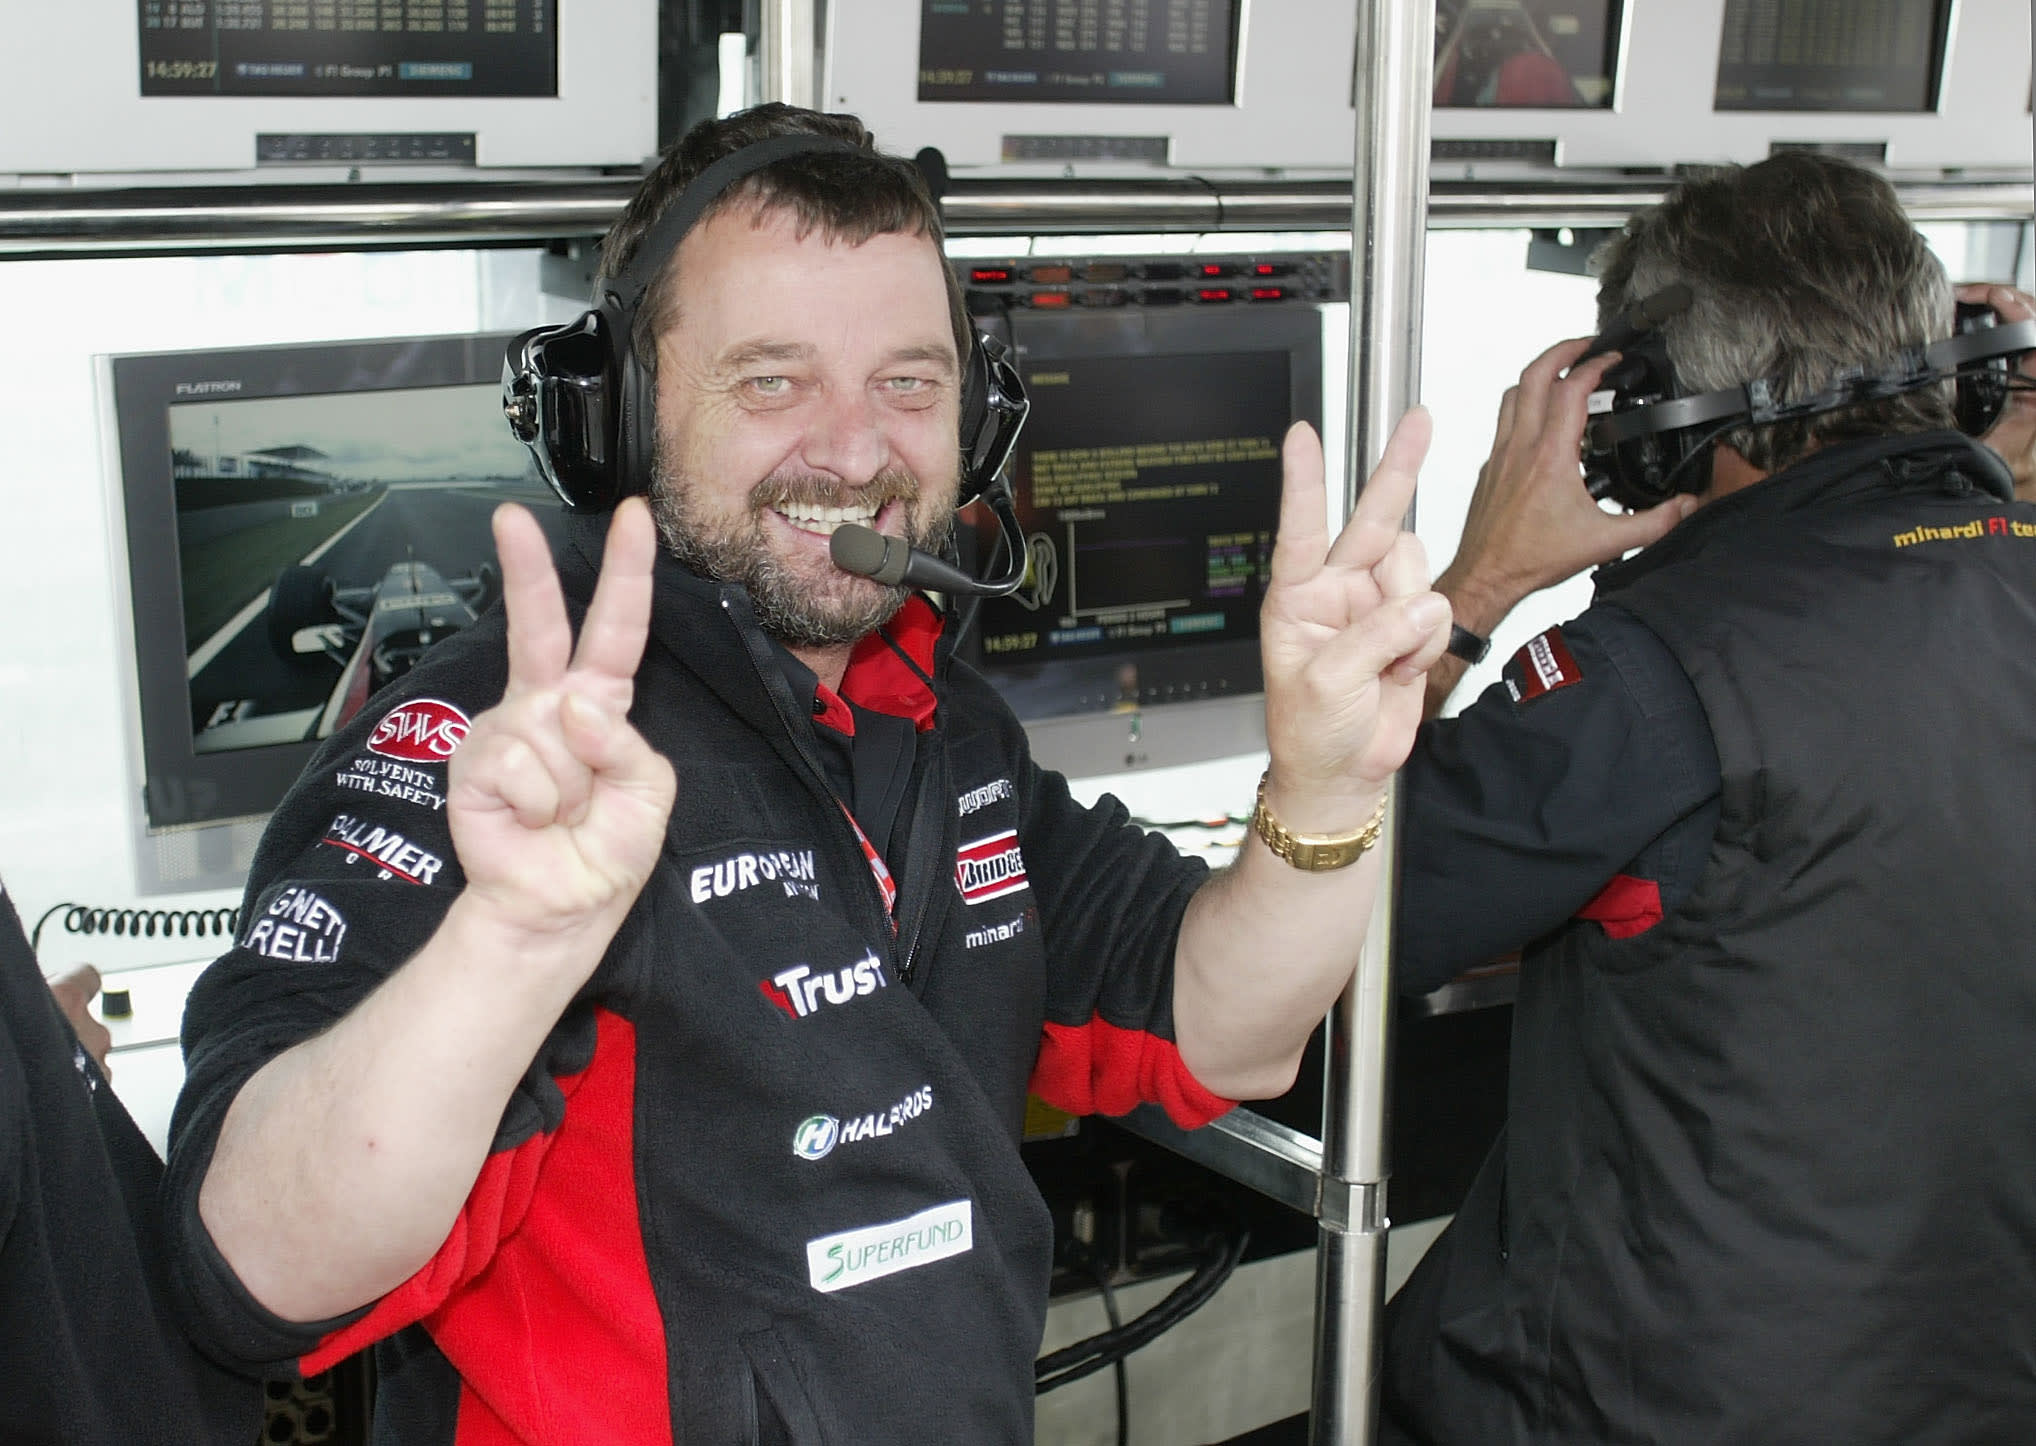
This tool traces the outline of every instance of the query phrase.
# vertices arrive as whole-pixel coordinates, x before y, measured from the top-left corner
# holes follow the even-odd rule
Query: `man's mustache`
[[[834,478],[815,475],[766,478],[752,489],[750,503],[752,510],[782,508],[793,505],[817,507],[875,506],[879,508],[894,500],[915,504],[922,490],[916,478],[902,469],[890,468],[878,474],[865,484],[853,485]]]

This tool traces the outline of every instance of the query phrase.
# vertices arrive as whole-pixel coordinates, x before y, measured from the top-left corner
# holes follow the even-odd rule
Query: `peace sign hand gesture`
[[[648,509],[639,498],[620,506],[610,526],[597,587],[576,646],[545,538],[527,510],[506,504],[493,517],[508,616],[508,685],[501,703],[477,717],[449,767],[448,819],[471,899],[488,905],[500,921],[538,937],[597,934],[603,948],[644,885],[659,855],[675,793],[674,771],[627,720],[649,624],[656,539]]]
[[[1343,532],[1331,543],[1327,533],[1323,453],[1319,439],[1306,424],[1295,424],[1285,438],[1280,523],[1260,624],[1271,766],[1267,797],[1281,823],[1300,832],[1347,833],[1363,823],[1385,782],[1406,758],[1421,719],[1425,673],[1446,646],[1451,615],[1448,600],[1432,590],[1422,545],[1401,527],[1432,432],[1427,412],[1417,406],[1400,421]]]

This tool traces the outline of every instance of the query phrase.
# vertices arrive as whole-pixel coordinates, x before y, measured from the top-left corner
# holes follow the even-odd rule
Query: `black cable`
[[[1104,1332],[1038,1359],[1035,1364],[1035,1392],[1039,1395],[1089,1375],[1128,1356],[1178,1324],[1207,1302],[1234,1271],[1249,1241],[1249,1231],[1240,1225],[1232,1232],[1212,1229],[1205,1257],[1188,1279],[1152,1308],[1124,1326]]]
[[[1198,829],[1203,830],[1215,830],[1229,827],[1249,825],[1250,815],[1224,814],[1194,819],[1167,821],[1155,820],[1136,815],[1130,815],[1130,822],[1148,830],[1168,831]]]
[[[108,934],[137,937],[203,937],[208,936],[231,937],[237,932],[238,908],[168,910],[99,908],[66,902],[54,905],[39,918],[31,934],[31,952],[38,950],[41,931],[53,916],[63,911],[62,927],[69,933],[83,935]]]
[[[1128,1371],[1125,1359],[1120,1357],[1113,1364],[1117,1418],[1117,1446],[1128,1446]],[[1120,1330],[1123,1324],[1107,1267],[1094,1261],[1096,1277],[1103,1305],[1111,1331]]]

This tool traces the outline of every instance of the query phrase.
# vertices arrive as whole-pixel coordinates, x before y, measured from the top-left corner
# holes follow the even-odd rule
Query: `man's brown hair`
[[[696,226],[734,205],[754,205],[761,214],[788,213],[795,219],[800,237],[819,231],[826,239],[859,245],[880,234],[903,233],[925,236],[939,249],[945,237],[939,211],[915,165],[880,152],[868,130],[854,116],[816,112],[773,102],[697,125],[666,150],[603,241],[600,279],[612,279],[629,265],[647,232],[702,171],[717,161],[754,143],[782,136],[808,134],[838,139],[858,148],[863,154],[829,151],[795,155],[767,165],[734,184],[703,211]],[[655,375],[657,338],[671,323],[677,268],[668,260],[650,283],[635,316],[631,340],[639,364]],[[943,258],[943,270],[958,362],[965,366],[974,335],[957,280]]]

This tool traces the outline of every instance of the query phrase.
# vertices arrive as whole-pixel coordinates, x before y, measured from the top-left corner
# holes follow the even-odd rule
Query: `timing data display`
[[[138,0],[141,95],[467,96],[557,97],[557,0]]]
[[[919,101],[1010,101],[1228,105],[1234,97],[1239,0],[922,0],[918,92]]]
[[[1620,0],[1438,0],[1436,13],[1434,106],[1458,108],[1604,108],[1612,106],[1623,8]]]
[[[1112,655],[1138,655],[1215,643],[1254,643],[1280,505],[1280,441],[1291,418],[1289,354],[1282,352],[1089,357],[1039,362],[1024,378],[1033,404],[1012,471],[1029,554],[1025,582],[1011,598],[985,601],[978,621],[984,666],[991,670]]]
[[[1950,0],[1726,0],[1714,102],[1719,111],[1776,111],[1924,113],[1935,109],[1951,7]]]
[[[429,647],[474,622],[499,590],[489,519],[499,502],[516,499],[547,515],[549,495],[535,475],[529,455],[501,423],[499,386],[493,384],[182,403],[167,410],[193,752],[200,754],[321,739],[351,720],[374,691],[400,677]]]

